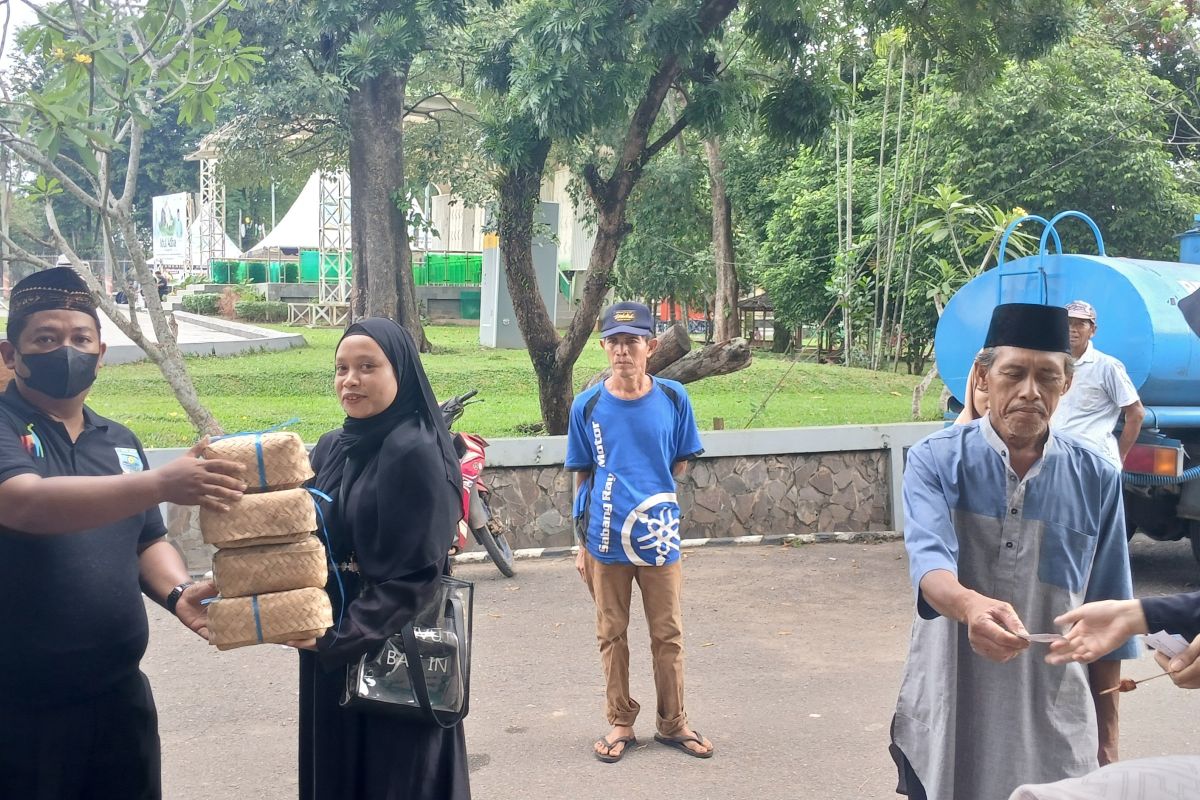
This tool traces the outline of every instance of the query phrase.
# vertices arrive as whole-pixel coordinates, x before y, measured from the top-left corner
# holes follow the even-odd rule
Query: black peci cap
[[[628,301],[624,301],[613,304],[603,314],[601,326],[601,338],[606,338],[615,334],[626,333],[641,336],[654,337],[654,324],[648,307],[640,303]]]
[[[9,303],[8,335],[10,340],[15,339],[15,333],[23,328],[24,319],[34,313],[51,310],[75,310],[87,313],[93,317],[99,330],[100,324],[96,303],[84,279],[72,267],[57,267],[33,273],[17,283],[11,291]]]
[[[1068,317],[1066,309],[1062,307],[1037,304],[1011,303],[997,306],[993,311],[984,346],[986,348],[1009,346],[1049,352],[1070,352]]]

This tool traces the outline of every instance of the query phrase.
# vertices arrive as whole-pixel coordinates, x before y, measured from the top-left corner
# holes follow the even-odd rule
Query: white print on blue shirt
[[[118,458],[123,473],[132,473],[144,471],[144,465],[140,455],[136,448],[115,447],[114,449]]]
[[[685,389],[679,383],[654,378],[654,390],[632,401],[613,397],[601,383],[577,396],[572,406],[565,463],[567,469],[591,472],[576,493],[572,515],[584,524],[579,528],[589,553],[603,563],[623,563],[641,566],[667,566],[680,558],[681,518],[673,469],[677,463],[700,454],[703,449]]]
[[[606,467],[606,459],[601,427],[597,422],[593,421],[592,423],[594,442],[596,450],[596,463],[601,467]]]
[[[616,477],[615,473],[609,473],[602,493],[602,507],[603,511],[601,536],[599,548],[600,552],[606,553],[610,550],[611,528],[613,510],[612,495]],[[596,426],[597,436],[597,441],[599,444],[599,426]]]
[[[680,550],[680,524],[676,493],[660,493],[645,499],[628,515],[622,529],[621,539],[624,550],[631,563],[639,565],[649,565],[638,553],[649,551],[654,554],[655,566],[663,566],[672,553]],[[639,522],[646,526],[646,533],[636,538],[636,548],[632,540],[633,526]],[[659,506],[658,513],[645,513]]]

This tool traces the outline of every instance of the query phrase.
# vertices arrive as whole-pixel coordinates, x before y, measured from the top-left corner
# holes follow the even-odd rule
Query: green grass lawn
[[[785,427],[909,421],[912,389],[919,377],[787,361],[772,354],[756,354],[753,365],[742,371],[688,385],[701,429],[712,429],[714,418],[723,418],[727,429],[742,428],[776,386],[780,386],[754,421],[752,427]],[[311,442],[324,432],[341,424],[343,416],[332,390],[332,361],[340,330],[305,330],[308,347],[288,351],[222,358],[206,357],[188,358],[188,365],[201,397],[228,432],[263,429],[297,416],[301,421],[290,427]],[[480,348],[475,327],[432,326],[426,329],[437,351],[423,359],[433,387],[440,399],[477,387],[484,402],[469,408],[459,426],[486,436],[521,436],[540,420],[536,380],[526,352]],[[155,366],[145,363],[104,367],[90,396],[88,405],[134,430],[147,446],[180,446],[193,442],[194,432]],[[607,364],[598,344],[589,343],[575,368],[576,388]],[[923,409],[925,419],[936,419],[939,383],[928,393]]]

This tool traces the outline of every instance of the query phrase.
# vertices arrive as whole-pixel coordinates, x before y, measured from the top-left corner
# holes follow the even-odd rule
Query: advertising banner
[[[188,223],[187,210],[189,196],[187,192],[153,197],[153,258],[165,265],[184,265],[188,259]]]

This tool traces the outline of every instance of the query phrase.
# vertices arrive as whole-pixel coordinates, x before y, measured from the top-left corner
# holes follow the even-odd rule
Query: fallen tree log
[[[656,374],[660,377],[686,384],[708,377],[731,373],[749,366],[752,356],[750,345],[744,338],[735,338],[730,340],[711,344],[698,351],[692,352],[674,362]]]
[[[658,337],[658,345],[655,351],[650,356],[647,363],[647,372],[653,375],[684,357],[691,349],[692,343],[686,327],[683,323],[677,322],[668,330]],[[584,388],[589,388],[608,378],[611,374],[611,369],[606,368],[589,379]]]

